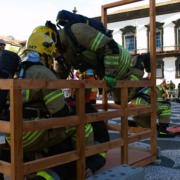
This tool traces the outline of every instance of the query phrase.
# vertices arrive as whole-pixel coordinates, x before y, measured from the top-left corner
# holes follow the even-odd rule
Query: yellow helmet
[[[39,26],[34,29],[32,33],[32,34],[35,33],[40,32],[45,34],[51,37],[52,40],[53,38],[53,40],[56,45],[57,41],[57,36],[55,32],[50,28],[46,26],[42,26],[44,25],[40,26]]]
[[[26,48],[25,51],[29,50],[31,51],[35,51],[39,53],[44,56],[48,56],[52,55],[52,54],[55,49],[55,44],[53,40],[48,36],[43,33],[38,32],[36,33],[31,34],[31,35],[28,40],[26,44]]]
[[[166,96],[166,92],[163,86],[161,85],[157,85],[156,87],[159,91],[161,93],[162,97],[165,97]]]

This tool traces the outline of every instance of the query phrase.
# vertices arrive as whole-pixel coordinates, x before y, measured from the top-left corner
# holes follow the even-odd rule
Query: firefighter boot
[[[175,136],[175,134],[173,133],[168,132],[166,129],[168,126],[168,124],[159,123],[161,124],[159,124],[158,137],[163,138],[174,138]]]

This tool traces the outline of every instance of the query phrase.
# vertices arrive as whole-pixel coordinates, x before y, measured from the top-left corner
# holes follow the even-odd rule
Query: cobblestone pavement
[[[157,145],[160,147],[161,151],[161,155],[159,159],[161,164],[157,164],[153,163],[147,166],[143,167],[145,171],[145,180],[180,180],[180,134],[177,134],[175,138],[157,138]],[[172,111],[170,124],[171,126],[175,124],[176,124],[180,125],[180,103],[172,102],[171,103],[171,113]],[[111,139],[114,139],[120,136],[117,132],[109,131]],[[116,118],[115,119],[109,120],[109,124],[119,124],[121,123],[120,119]],[[150,143],[150,139],[146,139],[141,141],[144,143]],[[0,141],[1,143],[4,139],[1,135],[0,137]],[[131,116],[127,119],[132,120]],[[6,180],[10,179],[6,177]]]
[[[145,174],[145,180],[180,180],[180,134],[177,134],[175,138],[157,138],[157,146],[159,146],[161,150],[161,155],[159,159],[160,164],[157,164],[153,163],[145,167],[144,166]],[[170,126],[175,125],[175,124],[180,125],[180,103],[172,102],[171,103],[171,112],[172,112],[170,120]],[[121,123],[120,119],[116,118],[116,119],[109,120],[109,124],[119,124]],[[118,134],[112,131],[108,132],[110,133],[111,139],[113,139],[117,138]],[[141,142],[150,144],[150,139],[146,139],[141,141]],[[132,120],[131,116],[127,119]]]

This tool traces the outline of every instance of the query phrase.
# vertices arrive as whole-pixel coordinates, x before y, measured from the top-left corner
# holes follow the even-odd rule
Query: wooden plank
[[[4,161],[0,160],[0,172],[9,176],[11,175],[11,168],[12,168],[11,164]]]
[[[144,139],[149,138],[153,136],[153,132],[150,130],[148,131],[139,133],[128,137],[128,143],[138,142],[139,141]]]
[[[137,2],[142,1],[144,0],[122,0],[120,1],[119,1],[107,4],[103,5],[102,4],[102,8],[107,9],[115,7],[124,5]]]
[[[23,133],[22,126],[23,128],[22,113],[22,91],[20,90],[19,90],[14,89],[10,90],[10,124],[11,122],[10,128],[11,134],[10,132],[11,140],[11,178],[14,180],[18,180],[23,179],[23,141],[22,137]]]
[[[142,167],[152,163],[156,161],[157,158],[156,155],[152,155],[148,157],[143,159],[144,160],[138,161],[134,162],[136,163],[128,164],[133,166],[136,167]]]
[[[128,108],[128,113],[129,117],[131,115],[135,115],[133,116],[140,114],[145,114],[153,112],[153,107],[149,105],[143,105],[145,106],[141,106],[130,108]]]
[[[7,90],[12,89],[13,85],[13,81],[15,80],[12,79],[0,79],[0,89],[5,90]]]
[[[117,117],[123,117],[124,115],[123,110],[116,110],[112,111],[105,111],[97,113],[93,113],[87,114],[85,115],[86,123],[94,122],[106,119],[116,118]]]
[[[85,92],[83,88],[81,88],[77,90],[76,99],[77,99],[77,103],[76,108],[77,108],[76,112],[79,117],[80,121],[79,125],[77,125],[76,133],[77,137],[76,144],[76,148],[79,152],[79,157],[80,157],[77,161],[77,180],[80,180],[85,179],[85,171],[86,167],[85,162],[85,102]]]
[[[93,104],[93,107],[97,109],[104,109],[106,105],[107,104]]]
[[[80,123],[80,120],[78,116],[67,116],[69,117],[54,118],[42,119],[37,121],[35,120],[25,121],[23,124],[23,132],[25,132],[39,130],[49,129],[62,127],[69,126],[71,126],[76,125]]]
[[[154,162],[154,159],[152,159],[152,155],[148,152],[144,152],[132,150],[128,150],[128,163],[126,164],[130,165],[134,165],[133,166],[137,164],[134,163],[138,162],[138,164],[137,165],[141,163],[145,160],[144,164],[143,164],[144,166],[151,163],[152,162]],[[101,173],[112,168],[122,164],[118,159],[121,159],[121,155],[120,157],[121,152],[120,148],[114,148],[116,149],[112,149],[108,151],[107,152],[106,158],[106,162],[105,166],[95,173],[96,174]],[[152,161],[147,161],[148,158],[151,158]]]
[[[44,89],[63,88],[81,88],[85,86],[85,88],[92,88],[94,87],[103,88],[107,87],[105,81],[99,80],[94,81],[90,80],[85,80],[87,81],[81,80],[76,81],[72,80],[62,80],[36,79],[11,79],[13,80],[7,79],[9,80],[0,80],[0,89],[12,89],[12,83],[14,89]],[[117,80],[116,87],[136,87],[153,86],[153,83],[150,81],[135,81],[121,80]]]
[[[128,127],[128,132],[133,133],[140,133],[149,131],[153,131],[152,130],[148,128],[134,127]],[[120,125],[107,125],[108,130],[112,130],[121,132],[122,128],[122,126]]]
[[[12,79],[14,80],[10,80],[10,82],[13,82],[14,89],[45,89],[62,88],[79,88],[84,86],[84,81],[78,80],[80,81],[68,80],[62,80],[44,79]],[[6,88],[7,84],[9,88],[10,89],[12,88],[12,86],[9,87],[9,86],[6,82],[5,84],[0,86],[0,88]],[[1,82],[3,80],[0,80],[0,84]],[[9,82],[9,80],[5,80],[8,82]]]
[[[103,23],[105,28],[107,28],[107,9],[102,6],[101,7],[101,22]]]
[[[7,121],[0,120],[0,132],[9,133],[10,133],[10,122],[5,122]]]
[[[107,106],[108,109],[122,109],[121,105],[120,105],[113,103],[108,103]]]
[[[25,175],[27,174],[36,172],[40,170],[52,167],[63,164],[74,161],[78,159],[79,159],[79,151],[75,150],[76,151],[73,151],[57,155],[56,155],[49,157],[32,161],[25,163],[24,162],[23,174]]]
[[[104,143],[95,145],[94,146],[86,147],[86,157],[89,156],[100,153],[100,152],[107,151],[111,149],[118,148],[124,145],[124,141],[121,137],[120,139],[112,140],[109,142]]]
[[[149,87],[153,86],[153,83],[150,81],[142,81],[144,80],[138,81],[122,80],[117,80],[116,85],[116,87],[120,88],[125,87],[138,87],[151,86]],[[87,81],[82,81],[83,84],[84,82],[85,88],[94,88],[92,87],[106,88],[107,86],[105,82],[106,81],[100,80],[93,81],[91,80],[85,80]],[[105,96],[107,97],[106,94]]]

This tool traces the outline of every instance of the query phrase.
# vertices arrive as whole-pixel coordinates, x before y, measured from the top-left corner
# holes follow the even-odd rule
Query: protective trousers
[[[169,103],[165,101],[160,101],[162,102],[157,102],[156,105],[156,112],[159,123],[165,124],[169,124],[170,122],[170,118],[171,112],[170,110],[171,108]],[[140,114],[136,116],[133,116],[134,121],[136,122],[137,126],[145,128],[150,128],[150,113],[146,113],[148,114]],[[131,103],[132,104],[139,104],[146,105],[150,103],[148,103],[143,99],[138,97],[138,98],[132,100]]]
[[[132,67],[128,70],[130,71],[128,72],[125,79],[122,80],[138,81],[141,80],[144,74],[144,70],[139,69],[134,67]],[[112,95],[113,99],[116,104],[121,104],[120,100],[121,96],[120,98],[121,90],[118,88],[117,88],[112,91]],[[136,93],[138,89],[138,87],[132,87],[128,88],[128,101],[129,101],[133,98]],[[120,78],[119,80],[121,80]]]

